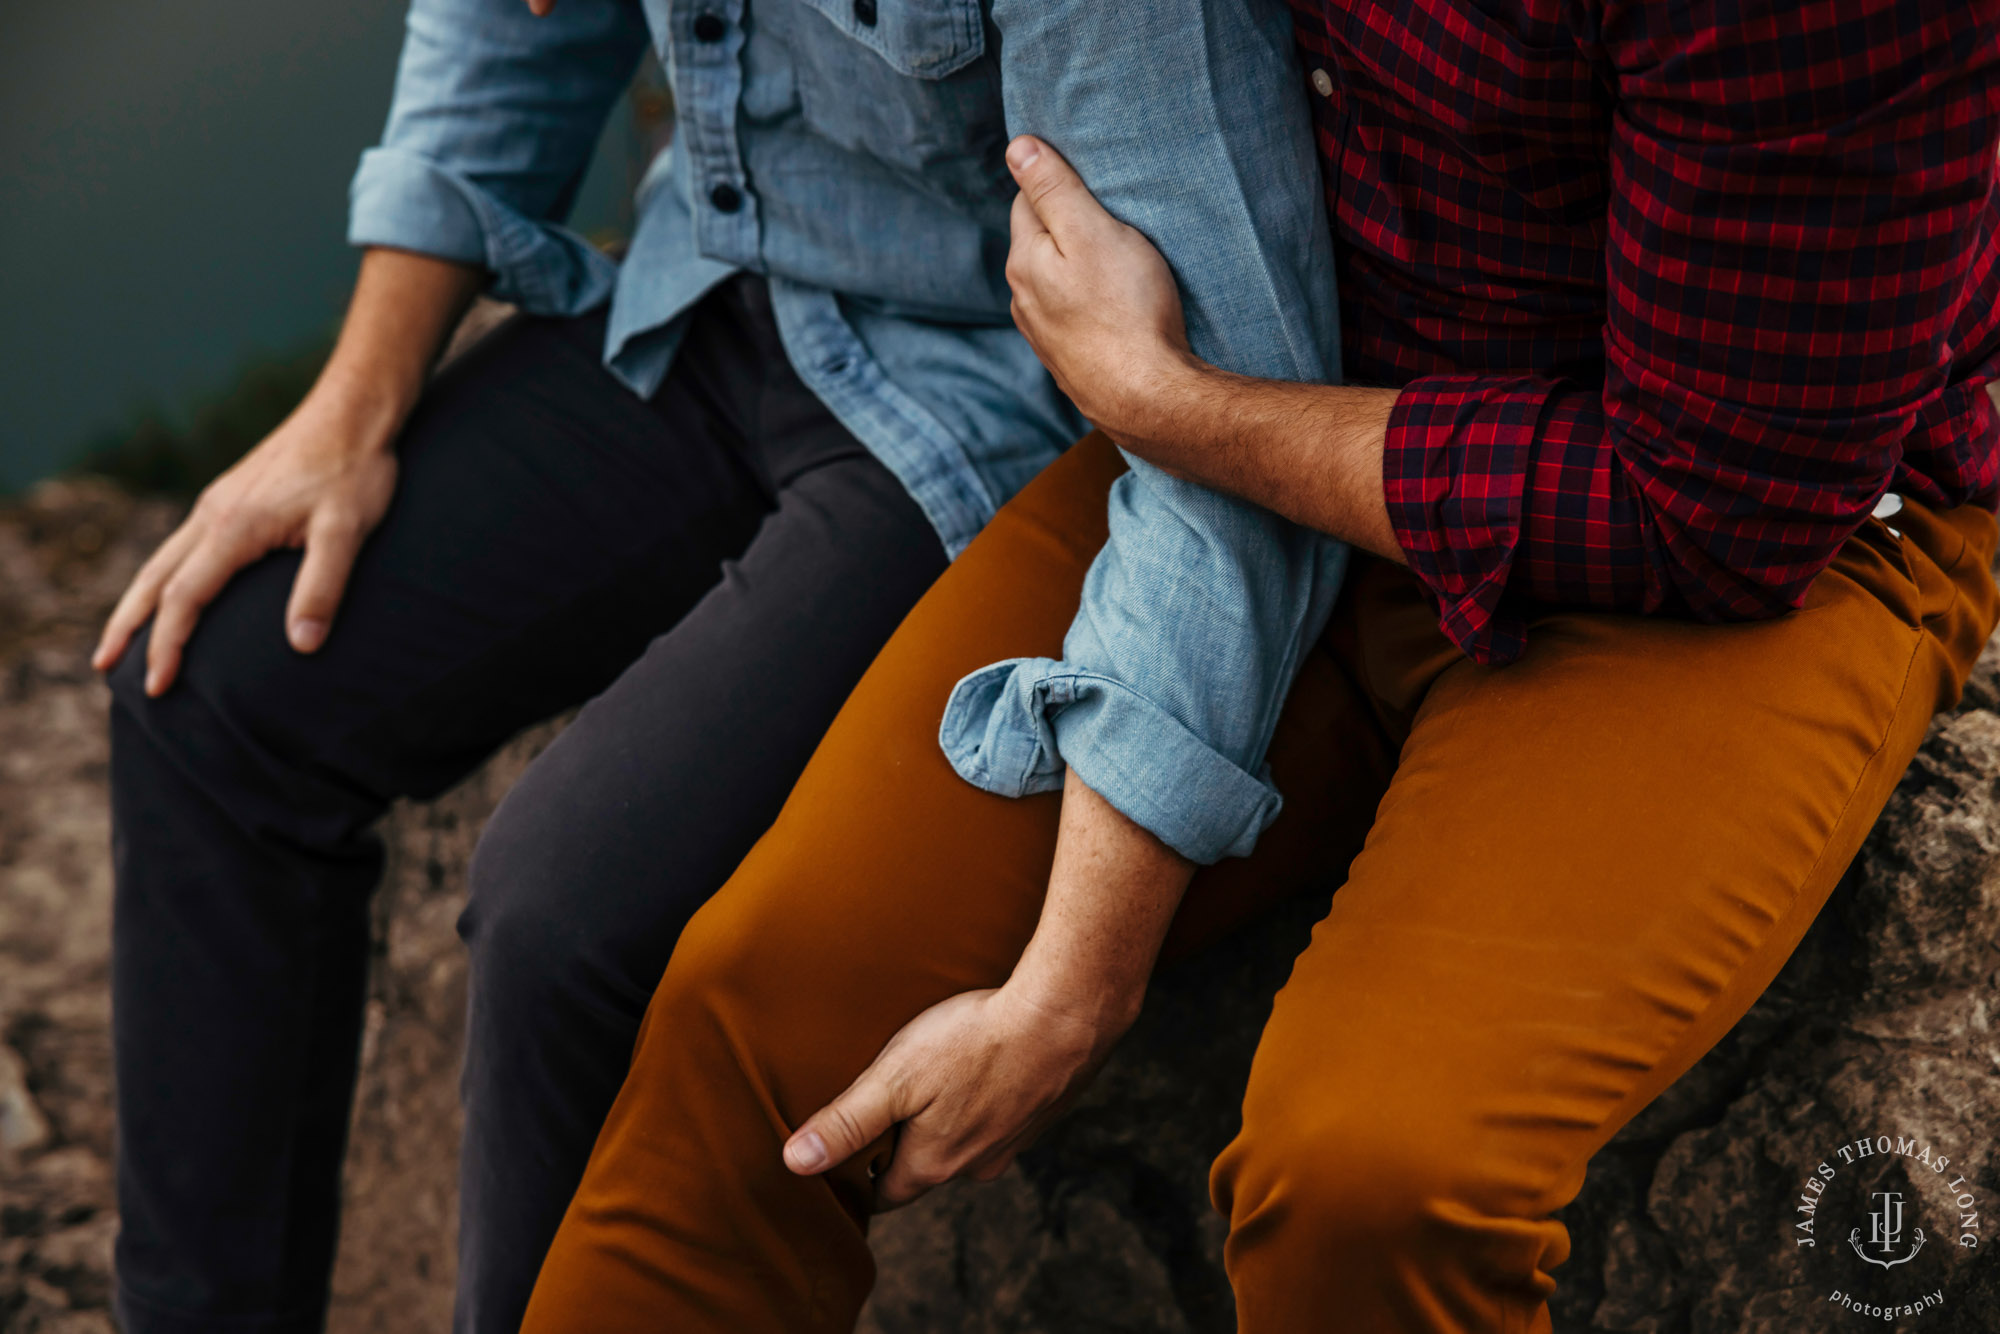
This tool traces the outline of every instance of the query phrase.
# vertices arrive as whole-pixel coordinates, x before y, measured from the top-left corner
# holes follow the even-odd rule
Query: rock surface
[[[2000,1128],[2000,1041],[1992,1030],[2000,947],[2000,662],[1990,651],[1962,709],[1938,724],[1853,871],[1776,985],[1717,1049],[1595,1158],[1584,1193],[1565,1213],[1575,1244],[1553,1310],[1563,1334],[1779,1334],[1857,1327],[2000,1333],[2000,1260],[1959,1244],[1961,1210],[1945,1194],[1970,1195],[1982,1222],[1996,1183],[1992,1133]],[[113,1213],[106,954],[109,910],[103,690],[82,662],[95,627],[142,554],[170,528],[174,511],[88,482],[61,482],[0,510],[0,1329],[32,1334],[106,1332]],[[1145,1017],[1079,1107],[997,1184],[947,1189],[877,1225],[881,1280],[864,1325],[875,1334],[1159,1334],[1233,1329],[1230,1293],[1219,1264],[1223,1227],[1205,1204],[1206,1164],[1228,1137],[1257,1028],[1324,899],[1299,903],[1160,980]],[[442,1330],[448,1326],[454,1224],[455,1084],[465,965],[452,929],[468,857],[484,815],[554,729],[524,736],[443,800],[396,810],[387,823],[392,862],[377,907],[377,943],[331,1327],[338,1334]],[[1845,1241],[1850,1227],[1868,1228],[1868,1190],[1900,1188],[1931,1238],[1918,1258],[1890,1271],[1860,1264]],[[1827,1306],[1832,1289],[1869,1295],[1943,1292],[1943,1306],[1897,1322]],[[1794,1245],[1800,1190],[1822,1161],[1830,1166],[1815,1247]],[[1896,1151],[1895,1136],[1952,1161],[1945,1174]],[[1889,1150],[1859,1157],[1852,1141],[1889,1135]]]

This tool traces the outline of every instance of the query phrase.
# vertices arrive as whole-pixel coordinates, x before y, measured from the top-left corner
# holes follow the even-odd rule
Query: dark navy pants
[[[684,921],[726,878],[773,818],[840,702],[946,559],[916,503],[790,372],[759,281],[732,279],[697,308],[675,371],[649,403],[624,390],[599,364],[603,319],[515,320],[439,377],[403,433],[399,490],[383,525],[366,545],[326,647],[309,657],[287,647],[281,614],[299,558],[277,554],[240,574],[200,620],[177,685],[156,701],[140,691],[143,637],[113,671],[114,985],[119,1134],[118,1312],[128,1334],[317,1330],[323,1322],[364,997],[369,899],[383,860],[372,826],[392,799],[441,793],[522,727],[586,700],[580,715],[510,793],[482,835],[460,930],[471,951],[457,1328],[511,1332],[627,1065],[640,1018]]]

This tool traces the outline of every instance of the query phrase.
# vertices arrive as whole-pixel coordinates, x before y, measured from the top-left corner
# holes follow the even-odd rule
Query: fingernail
[[[1009,146],[1006,156],[1011,167],[1017,171],[1024,170],[1039,156],[1040,148],[1038,141],[1028,135],[1016,138]]]
[[[817,1133],[808,1131],[796,1137],[787,1144],[785,1152],[789,1164],[797,1171],[812,1172],[819,1170],[826,1163],[827,1153],[823,1140]]]
[[[147,672],[144,685],[145,693],[150,697],[156,697],[162,692],[164,679],[164,672],[157,668],[150,668]]]
[[[292,646],[299,652],[313,652],[324,642],[327,632],[327,623],[321,619],[301,617],[294,620],[290,626],[290,638]]]

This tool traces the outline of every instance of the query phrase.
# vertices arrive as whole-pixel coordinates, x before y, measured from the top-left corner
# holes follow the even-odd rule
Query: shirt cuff
[[[528,218],[460,174],[420,156],[397,149],[377,148],[366,151],[350,187],[349,243],[402,249],[485,268],[494,275],[490,294],[537,315],[572,315],[591,309],[610,297],[618,272],[616,263],[569,229]]]
[[[1437,610],[1441,630],[1474,661],[1496,666],[1517,659],[1525,648],[1525,617],[1505,597],[1521,539],[1526,486],[1542,411],[1556,383],[1534,377],[1435,375],[1414,380],[1401,391],[1387,426],[1383,469],[1386,505],[1397,539]]]
[[[940,730],[940,744],[956,771],[971,784],[1002,796],[1017,797],[1061,788],[1066,764],[1096,793],[1186,858],[1202,864],[1248,854],[1281,808],[1282,798],[1265,775],[1251,775],[1198,738],[1163,709],[1123,683],[1046,658],[1020,658],[997,663],[966,676],[953,688]]]

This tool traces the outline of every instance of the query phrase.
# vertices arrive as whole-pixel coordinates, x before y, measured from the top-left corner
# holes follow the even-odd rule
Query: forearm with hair
[[[1185,365],[1153,378],[1106,430],[1122,447],[1174,474],[1258,504],[1294,521],[1401,564],[1407,562],[1390,521],[1383,492],[1382,465],[1387,424],[1399,392],[1394,389],[1282,382],[1231,374],[1189,357]]]
[[[1038,927],[1007,984],[1064,1013],[1086,1015],[1108,1029],[1120,1031],[1135,1018],[1162,941],[1195,867],[1084,784],[1072,769],[1066,776],[1059,836],[1048,890]]]

